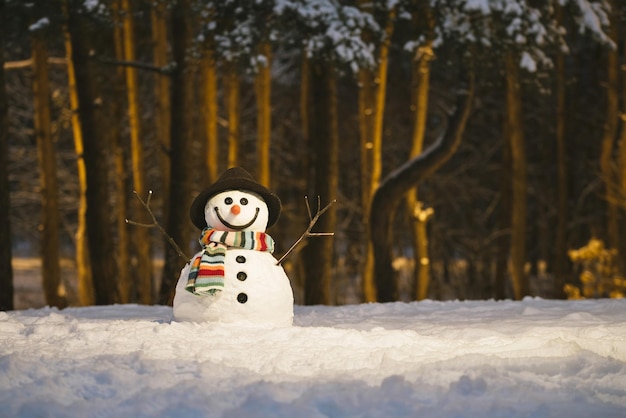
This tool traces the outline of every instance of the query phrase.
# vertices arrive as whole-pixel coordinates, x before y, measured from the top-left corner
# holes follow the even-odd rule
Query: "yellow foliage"
[[[564,290],[566,294],[568,299],[571,300],[583,299],[585,298],[581,296],[579,288],[575,286],[570,284],[566,284],[564,287]]]
[[[585,247],[568,251],[569,258],[582,270],[579,276],[581,284],[581,288],[571,284],[565,284],[564,289],[568,299],[595,298],[600,297],[622,298],[626,293],[626,279],[617,275],[618,273],[616,259],[618,250],[606,248],[602,240],[595,238],[591,238]]]
[[[595,278],[593,274],[589,271],[585,270],[580,275],[580,279],[583,284],[589,284],[595,282]]]

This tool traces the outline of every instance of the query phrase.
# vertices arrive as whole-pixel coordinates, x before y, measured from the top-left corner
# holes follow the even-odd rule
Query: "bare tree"
[[[218,94],[217,81],[217,62],[214,42],[210,34],[204,43],[203,54],[200,66],[203,85],[204,117],[206,121],[206,152],[205,162],[207,169],[207,179],[211,183],[217,180],[220,167],[219,164],[220,158],[217,126],[218,112],[218,102],[217,98]]]
[[[228,168],[239,165],[240,120],[240,81],[236,62],[226,62],[227,69],[225,76],[224,85],[228,118]]]
[[[459,95],[455,112],[450,118],[447,130],[441,135],[437,141],[421,154],[390,173],[382,182],[373,195],[370,216],[370,234],[375,256],[374,273],[376,280],[378,301],[385,302],[397,300],[398,296],[392,263],[392,253],[393,243],[391,237],[391,229],[392,219],[397,206],[408,191],[434,172],[452,156],[460,144],[470,112],[474,93],[473,70],[469,70],[470,82],[468,90]]]
[[[32,32],[32,51],[34,75],[33,81],[34,101],[35,132],[37,144],[42,198],[42,224],[41,233],[42,280],[46,303],[52,306],[63,308],[67,305],[62,287],[59,254],[59,220],[57,174],[56,161],[56,148],[53,140],[52,129],[50,95],[50,86],[48,72],[47,53],[43,35],[42,29]]]
[[[388,57],[394,28],[396,11],[394,7],[389,10],[386,19],[384,29],[384,39],[378,44],[377,59],[378,65],[376,69],[361,68],[358,73],[359,87],[359,127],[361,139],[361,198],[363,210],[363,220],[366,227],[369,221],[372,196],[380,181],[382,170],[382,155],[383,121],[387,88],[387,76],[389,61]],[[371,241],[366,242],[365,257],[362,273],[362,282],[363,294],[365,301],[372,302],[376,300],[376,288],[373,274],[374,256]],[[366,10],[373,5],[369,2],[361,1],[361,7]],[[373,35],[366,31],[363,36],[370,39]]]
[[[79,105],[75,71],[72,61],[72,48],[71,37],[67,26],[68,6],[67,1],[63,1],[63,11],[66,22],[63,26],[63,30],[68,79],[68,92],[71,110],[71,120],[75,152],[77,157],[76,161],[77,165],[79,196],[77,212],[77,226],[75,235],[76,255],[76,267],[77,271],[79,303],[84,306],[91,305],[95,302],[95,296],[91,271],[86,223],[87,201],[86,197],[87,189],[87,182],[82,131],[78,109]]]
[[[86,225],[96,304],[110,304],[116,302],[116,272],[112,233],[109,224],[110,208],[108,190],[108,172],[107,157],[109,153],[107,142],[102,135],[105,131],[100,104],[101,100],[96,81],[94,62],[88,57],[91,49],[90,41],[93,29],[89,27],[83,15],[78,10],[68,9],[67,26],[72,48],[71,62],[76,80],[78,103],[78,110],[83,138],[90,138],[83,143],[84,149],[83,155],[85,166],[87,184],[86,195]]]
[[[144,153],[142,141],[142,128],[140,118],[140,103],[137,70],[131,66],[125,66],[126,87],[128,102],[128,117],[130,128],[131,153],[133,188],[140,195],[145,195],[147,191],[144,164]],[[143,228],[139,228],[132,231],[130,236],[135,255],[137,259],[137,267],[134,275],[137,279],[137,293],[142,304],[151,304],[153,299],[152,294],[153,287],[152,278],[152,268],[150,236],[147,230]],[[130,0],[122,0],[124,59],[128,62],[136,62],[135,41],[135,24]],[[141,220],[143,216],[142,208],[134,201],[134,213]]]
[[[626,38],[626,32],[624,29],[624,23],[626,20],[626,7],[621,1],[621,9],[618,5],[618,1],[613,0],[612,5],[612,16],[613,26],[618,29],[617,33],[618,39],[618,43],[621,47],[622,64],[620,68],[621,84],[622,88],[621,93],[621,106],[620,118],[621,132],[619,138],[619,156],[617,157],[619,170],[617,181],[619,185],[619,194],[622,201],[626,196],[626,116],[626,77],[626,67],[622,58],[626,55],[626,48],[625,44]],[[626,235],[624,232],[626,229],[626,212],[622,206],[620,213],[620,231],[618,245],[619,252],[621,256],[618,259],[618,267],[622,276],[626,275]]]
[[[191,5],[189,0],[179,0],[171,10],[172,28],[172,54],[177,66],[172,78],[171,114],[170,187],[169,201],[171,201],[166,227],[168,233],[175,242],[188,246],[189,238],[189,223],[188,210],[191,204],[191,185],[193,181],[193,170],[188,169],[189,153],[193,141],[191,132],[192,126],[191,122],[192,110],[191,102],[194,91],[193,79],[188,72],[190,70],[189,59],[186,54],[192,39],[189,20],[191,12]],[[159,297],[159,303],[171,303],[175,286],[179,273],[185,262],[172,247],[166,242],[165,253],[165,261]]]
[[[555,88],[556,104],[556,129],[557,175],[557,210],[558,212],[556,230],[554,272],[555,277],[554,290],[554,295],[558,297],[564,297],[564,292],[565,277],[567,265],[567,232],[568,212],[567,208],[568,192],[567,153],[565,128],[567,119],[567,113],[565,107],[566,91],[565,68],[565,59],[564,54],[561,50],[557,50],[555,61],[555,72],[556,84]],[[563,10],[561,6],[557,4],[556,6],[557,22],[562,25],[563,15]]]
[[[314,157],[314,168],[315,172],[311,189],[324,198],[332,201],[336,199],[338,187],[338,142],[337,91],[335,74],[331,64],[327,62],[311,61],[309,74],[311,98],[309,121],[310,150]],[[332,304],[331,290],[334,240],[330,239],[314,239],[309,242],[303,251],[306,266],[305,299],[305,304]],[[336,223],[336,215],[334,210],[330,210],[328,214],[320,220],[319,227],[326,231],[333,231]]]
[[[258,182],[270,188],[270,160],[271,124],[271,75],[272,47],[269,38],[261,41],[258,47],[259,56],[264,57],[264,62],[257,67],[258,72],[255,78],[255,86],[257,109],[257,146]]]
[[[511,276],[515,298],[519,300],[529,293],[529,282],[524,270],[524,265],[526,261],[527,171],[527,166],[522,116],[518,58],[515,52],[508,49],[505,53],[506,83],[506,104],[507,108],[505,121],[506,125],[507,140],[510,144],[512,168],[512,196],[510,258],[511,256]]]
[[[412,98],[411,109],[414,113],[412,145],[410,159],[418,156],[423,150],[424,139],[426,130],[428,110],[428,101],[430,86],[430,72],[431,62],[434,58],[433,44],[434,36],[434,18],[428,2],[413,2],[423,7],[414,12],[413,20],[417,22],[418,14],[423,16],[427,34],[423,45],[416,50],[412,65]],[[432,208],[425,208],[423,204],[418,197],[418,189],[416,188],[407,194],[406,203],[409,216],[411,220],[414,251],[415,257],[414,278],[416,289],[415,296],[416,300],[424,300],[427,296],[431,278],[430,269],[430,259],[428,247],[427,221],[433,214]]]
[[[160,160],[160,166],[162,174],[163,196],[169,196],[170,166],[169,152],[170,148],[170,120],[171,116],[170,101],[170,77],[161,71],[154,74],[155,102],[156,105],[154,121],[155,125],[155,133],[161,157]],[[166,2],[153,2],[151,10],[151,26],[153,58],[154,65],[159,68],[164,68],[168,62],[167,9]],[[169,205],[164,200],[163,205],[163,218],[167,218]]]

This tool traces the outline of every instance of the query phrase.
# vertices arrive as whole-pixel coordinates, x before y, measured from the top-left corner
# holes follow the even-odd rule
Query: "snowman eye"
[[[226,197],[224,201],[225,203],[225,204],[229,205],[233,203],[233,199],[231,197],[227,197],[227,199]]]
[[[248,199],[246,198],[242,198],[241,197],[240,202],[243,205],[247,205],[248,203]]]

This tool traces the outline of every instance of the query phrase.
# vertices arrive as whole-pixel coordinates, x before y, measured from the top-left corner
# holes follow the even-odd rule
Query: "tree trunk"
[[[225,76],[225,84],[228,119],[228,168],[239,166],[240,120],[240,86],[239,75],[237,71],[237,64],[230,61],[227,65],[227,72]]]
[[[617,236],[617,242],[615,247],[618,251],[619,257],[616,257],[618,272],[621,277],[626,276],[626,232],[626,190],[626,78],[626,66],[623,59],[626,53],[626,45],[625,47],[626,35],[623,26],[619,26],[620,16],[624,16],[626,9],[623,4],[620,9],[616,0],[611,1],[611,37],[617,46],[622,48],[621,53],[622,61],[621,65],[617,62],[615,78],[617,78],[615,96],[619,95],[618,87],[621,82],[622,90],[621,112],[618,110],[616,125],[621,120],[621,127],[619,137],[619,154],[616,159],[618,169],[618,173],[615,180],[618,195],[615,204],[616,207],[621,207],[619,211],[618,228],[615,232]],[[614,53],[619,57],[621,52],[617,49]]]
[[[32,46],[34,77],[33,79],[35,131],[40,172],[40,183],[42,198],[41,250],[42,266],[42,282],[46,303],[51,306],[62,308],[66,307],[65,293],[61,279],[59,259],[59,223],[57,174],[56,161],[56,151],[52,136],[50,100],[50,92],[47,62],[47,54],[42,33],[33,33],[32,38]]]
[[[498,223],[500,231],[500,235],[497,239],[497,245],[495,265],[494,294],[494,299],[501,300],[507,298],[506,290],[507,278],[509,275],[509,250],[511,243],[511,234],[510,236],[512,213],[512,196],[511,145],[509,141],[505,141],[502,148],[502,161],[500,165],[500,211],[498,215]],[[507,138],[510,136],[508,132],[508,124],[505,119],[503,126],[503,137]]]
[[[10,196],[8,172],[8,108],[4,75],[4,54],[0,52],[0,311],[6,311],[14,309],[13,297],[14,295],[13,280],[11,240],[10,221]],[[5,27],[4,23],[6,19],[5,4],[5,0],[0,0],[0,26]],[[0,28],[0,51],[4,51],[4,31]]]
[[[171,201],[166,227],[167,232],[172,238],[184,251],[188,249],[189,235],[189,216],[188,211],[191,204],[191,185],[193,181],[193,170],[188,170],[191,148],[193,140],[191,133],[192,103],[194,93],[193,77],[190,76],[191,70],[186,53],[191,44],[192,36],[189,20],[191,9],[190,0],[180,0],[172,7],[172,54],[177,66],[172,78],[170,155],[171,159],[169,203]],[[171,304],[177,279],[185,262],[165,240],[165,261],[159,299],[159,303],[166,304]]]
[[[86,225],[87,199],[86,201],[87,182],[82,131],[79,115],[79,105],[76,78],[72,61],[72,47],[70,34],[66,24],[64,24],[64,39],[68,79],[68,91],[71,109],[71,118],[75,152],[77,157],[77,163],[79,198],[77,213],[77,229],[75,235],[77,280],[78,296],[80,305],[85,306],[93,305],[95,301],[95,293],[93,283]],[[66,0],[63,4],[65,18],[68,18],[67,3]]]
[[[621,208],[621,219],[619,239],[619,253],[618,262],[619,272],[622,277],[626,276],[626,234],[624,231],[626,228],[626,115],[626,65],[622,64],[621,67],[622,99],[621,124],[619,164],[620,170],[619,184]],[[621,36],[622,40],[622,56],[626,56],[626,32],[622,27],[622,32]],[[614,9],[612,10],[618,11],[615,0],[613,3]]]
[[[373,152],[373,138],[375,103],[374,75],[370,69],[361,69],[358,76],[359,84],[359,122],[361,158],[361,202],[363,213],[363,224],[367,232],[369,229],[369,212],[371,203],[372,187],[373,181],[372,174],[372,170],[375,158],[381,158],[381,156],[375,156]],[[376,286],[374,280],[374,259],[371,241],[368,238],[365,245],[365,259],[363,264],[362,279],[363,298],[365,302],[375,302],[377,298],[376,291]]]
[[[160,193],[163,197],[169,196],[170,165],[170,158],[169,154],[170,146],[170,120],[171,116],[170,101],[170,77],[162,73],[155,73],[155,104],[156,104],[154,121],[155,127],[155,133],[161,154],[160,160],[162,180],[162,189]],[[162,68],[168,63],[168,57],[167,22],[166,20],[167,10],[165,2],[154,2],[151,11],[151,18],[153,61],[155,66]],[[169,204],[164,197],[162,214],[163,219],[167,219],[168,210]]]
[[[131,66],[125,66],[128,103],[128,117],[130,126],[131,152],[133,183],[134,191],[145,200],[148,191],[145,182],[145,175],[142,138],[141,115],[139,100],[139,89],[137,77],[137,70]],[[130,235],[131,243],[137,263],[134,273],[139,301],[144,304],[151,304],[153,300],[152,268],[150,231],[146,228],[134,228]],[[133,9],[129,0],[122,0],[123,17],[124,59],[129,62],[136,62]],[[149,217],[144,208],[137,199],[133,199],[134,218],[142,222],[149,222]],[[122,269],[131,267],[122,265]]]
[[[129,217],[127,212],[129,207],[127,157],[130,146],[122,137],[120,123],[116,123],[109,131],[112,141],[115,172],[116,213],[117,243],[116,250],[119,269],[117,279],[117,286],[120,303],[127,303],[137,300],[135,281],[130,279],[135,273],[131,262],[130,237],[135,230],[129,228],[125,220]],[[113,33],[115,56],[118,61],[125,61],[124,44],[124,28],[122,20],[124,11],[121,0],[115,0],[112,4],[114,14],[116,18]],[[123,97],[127,94],[126,83],[126,72],[124,66],[116,66],[113,87],[116,92],[116,97]],[[123,120],[123,110],[124,100],[111,103],[113,118],[117,121]],[[136,214],[134,213],[130,216],[135,219]]]
[[[217,65],[215,55],[214,46],[210,44],[204,48],[204,56],[202,62],[202,75],[204,83],[204,90],[205,112],[204,118],[206,122],[207,148],[206,162],[208,178],[209,183],[213,183],[218,177],[220,171],[219,162],[219,153],[217,123],[218,114],[217,95]]]
[[[507,139],[511,145],[512,169],[512,210],[511,233],[511,275],[515,300],[520,300],[529,293],[529,287],[528,278],[524,270],[526,252],[525,248],[526,244],[527,182],[527,165],[525,153],[521,104],[521,95],[519,83],[519,66],[516,54],[507,50],[505,59],[506,69],[506,103],[507,109],[506,113],[509,137]]]
[[[76,90],[78,94],[78,110],[82,132],[82,138],[89,138],[89,141],[84,141],[83,155],[85,164],[87,185],[86,194],[86,225],[95,294],[95,303],[99,305],[115,303],[116,299],[116,281],[115,261],[112,236],[109,224],[110,205],[108,197],[108,173],[107,156],[110,152],[102,134],[105,130],[102,120],[100,104],[101,99],[97,91],[93,62],[89,57],[91,32],[83,16],[70,9],[68,14],[67,25],[72,47],[71,63],[76,81]]]
[[[424,45],[417,50],[413,63],[413,70],[412,111],[414,111],[414,126],[410,158],[414,158],[422,153],[427,121],[428,107],[428,99],[430,83],[430,63],[434,56],[432,44],[434,22],[432,17],[432,13],[429,6],[425,5],[423,9],[427,26],[428,38]],[[408,193],[406,199],[407,211],[412,221],[412,230],[415,258],[415,264],[414,279],[416,287],[415,300],[422,300],[427,298],[429,284],[431,279],[430,260],[428,249],[427,221],[431,217],[433,212],[431,208],[424,208],[418,197],[418,187]]]
[[[387,80],[388,60],[389,48],[394,27],[395,15],[395,8],[389,11],[385,28],[385,37],[379,46],[378,65],[377,73],[374,75],[369,69],[361,70],[359,74],[359,111],[360,115],[359,121],[361,136],[361,153],[362,163],[361,172],[364,224],[369,232],[369,226],[372,195],[378,186],[380,181],[382,170],[382,148],[383,126]],[[368,238],[362,280],[364,298],[367,303],[377,300],[375,280],[373,276],[374,272],[374,255],[371,240]]]
[[[373,195],[370,217],[370,238],[372,242],[375,256],[375,272],[378,294],[378,301],[385,302],[396,300],[398,296],[392,263],[391,221],[396,208],[399,203],[409,190],[413,188],[422,180],[433,173],[453,155],[461,141],[467,121],[469,117],[474,90],[473,73],[470,69],[470,86],[467,92],[459,95],[455,113],[451,116],[448,128],[435,143],[417,157],[409,161],[389,174],[382,182]]]
[[[336,82],[333,69],[329,63],[311,63],[310,71],[311,87],[310,92],[312,96],[309,119],[311,152],[315,157],[315,171],[313,188],[322,201],[330,201],[336,199],[338,186],[338,136],[337,95]],[[334,252],[334,242],[332,238],[326,237],[312,237],[304,249],[304,255],[306,266],[305,297],[305,304],[333,304],[331,287]],[[332,208],[319,219],[315,228],[325,232],[334,230],[336,222],[335,210]]]
[[[607,223],[606,227],[607,241],[607,247],[612,248],[617,248],[619,240],[618,217],[618,209],[616,203],[615,188],[616,182],[616,174],[613,159],[613,153],[617,132],[619,116],[619,99],[618,95],[619,87],[619,62],[616,50],[606,48],[607,57],[606,66],[607,71],[606,90],[606,102],[604,132],[602,140],[600,160],[599,164],[602,178],[607,205]],[[613,28],[612,38],[616,39],[614,36],[616,29]]]
[[[556,135],[557,169],[557,218],[555,248],[554,281],[554,297],[559,298],[565,298],[564,288],[567,268],[567,234],[568,212],[567,201],[568,201],[567,178],[567,155],[565,131],[566,118],[567,114],[565,107],[566,92],[564,54],[560,50],[557,51],[555,71],[556,81]],[[562,20],[563,11],[561,6],[557,5],[557,17],[559,24]]]
[[[302,52],[301,61],[300,99],[299,105],[301,122],[301,131],[304,144],[309,144],[310,128],[309,115],[309,111],[311,91],[311,62],[306,52]],[[308,170],[304,170],[304,173],[308,173]],[[305,160],[304,164],[306,164]]]
[[[271,45],[269,41],[264,41],[259,46],[259,54],[265,58],[265,63],[258,67],[258,73],[255,80],[255,85],[257,109],[257,153],[258,175],[258,182],[270,188],[270,160],[269,156],[270,152],[271,122],[271,64],[272,56]]]

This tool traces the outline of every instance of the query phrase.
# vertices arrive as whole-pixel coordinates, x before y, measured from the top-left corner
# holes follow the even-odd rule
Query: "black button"
[[[244,263],[246,262],[246,258],[244,256],[240,255],[236,257],[236,262],[240,263]]]
[[[241,281],[245,281],[247,278],[247,274],[245,272],[241,271],[242,272],[238,272],[236,278]]]
[[[244,293],[240,293],[239,295],[238,293],[237,300],[238,302],[243,304],[247,302],[248,298],[248,296]]]

